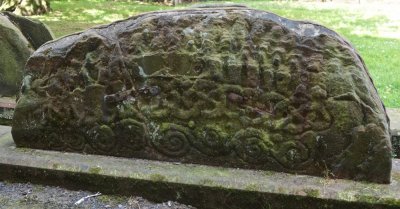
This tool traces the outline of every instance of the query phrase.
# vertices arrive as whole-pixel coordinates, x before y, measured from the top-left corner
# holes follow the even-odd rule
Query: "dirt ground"
[[[57,187],[46,186],[30,184],[31,183],[9,183],[0,181],[0,209],[68,209],[72,208],[87,209],[162,209],[195,209],[195,207],[185,205],[170,201],[162,203],[154,203],[140,197],[127,197],[104,195],[88,198],[76,205],[75,203],[84,197],[96,194],[88,191],[74,191]]]

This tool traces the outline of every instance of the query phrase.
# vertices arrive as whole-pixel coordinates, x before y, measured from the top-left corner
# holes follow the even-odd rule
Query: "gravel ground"
[[[100,209],[104,208],[111,209],[195,209],[195,207],[181,204],[176,202],[170,201],[162,203],[153,203],[141,197],[125,197],[119,196],[101,195],[85,199],[84,201],[77,205],[74,204],[84,197],[96,194],[88,191],[74,191],[58,187],[36,185],[28,183],[15,183],[1,182],[0,180],[0,209],[56,209],[73,208],[96,209]]]

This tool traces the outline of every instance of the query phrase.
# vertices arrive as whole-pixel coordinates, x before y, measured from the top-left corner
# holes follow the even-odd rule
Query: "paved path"
[[[77,201],[84,197],[95,194],[96,193],[85,191],[78,191],[70,190],[59,187],[38,185],[27,183],[12,183],[0,181],[0,209],[68,209],[72,208],[77,209],[195,209],[194,207],[181,204],[172,201],[168,201],[163,203],[155,203],[140,197],[133,196],[129,197],[109,195],[102,195],[86,199],[82,203],[75,205]]]
[[[5,134],[10,132],[11,131],[11,127],[7,126],[0,126],[0,137]]]
[[[387,110],[390,120],[390,127],[392,131],[392,134],[395,135],[400,136],[400,109],[396,109],[388,108]]]

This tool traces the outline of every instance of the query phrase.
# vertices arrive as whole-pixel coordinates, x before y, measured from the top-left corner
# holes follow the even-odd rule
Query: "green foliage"
[[[275,1],[255,0],[233,0],[234,3],[239,3],[244,4],[252,8],[270,11],[279,15],[293,19],[308,20],[319,23],[336,31],[350,41],[360,53],[366,64],[383,101],[387,107],[400,107],[400,38],[400,22],[389,18],[385,11],[376,9],[373,5],[356,5],[351,7],[340,5],[330,8],[323,3],[279,2]],[[185,5],[177,7],[171,7],[161,4],[148,3],[130,0],[120,0],[116,1],[104,0],[52,0],[52,6],[53,12],[45,16],[35,17],[47,23],[54,32],[56,36],[61,36],[78,31],[83,30],[95,25],[103,24],[122,19],[145,12],[165,10],[168,9],[179,9],[189,6]],[[392,36],[385,35],[388,31],[392,33]]]
[[[135,1],[119,1],[97,0],[55,0],[51,2],[52,4],[52,12],[46,15],[35,17],[46,23],[52,30],[57,37],[69,34],[75,32],[87,29],[88,28],[97,25],[109,23],[117,20],[124,19],[137,14],[145,12],[164,10],[168,9],[172,9],[172,7],[158,4],[142,3]]]
[[[15,14],[27,16],[31,15],[35,15],[47,13],[50,9],[50,0],[0,0],[0,11],[5,11],[14,12]]]

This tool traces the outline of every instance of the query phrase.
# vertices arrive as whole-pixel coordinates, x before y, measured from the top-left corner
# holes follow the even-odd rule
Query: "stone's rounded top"
[[[199,8],[203,9],[208,8],[248,8],[247,6],[242,4],[228,3],[222,3],[220,4],[195,4],[190,7],[191,8]]]
[[[343,38],[338,34],[332,30],[318,24],[312,22],[291,20],[266,11],[251,9],[244,5],[227,3],[225,4],[205,4],[195,5],[191,8],[178,10],[171,10],[151,12],[145,13],[122,20],[106,25],[97,26],[85,31],[76,33],[63,37],[57,41],[57,46],[61,42],[68,43],[72,43],[75,38],[79,38],[81,36],[85,36],[90,33],[98,33],[108,39],[113,39],[118,33],[122,33],[135,27],[135,25],[157,19],[171,19],[176,23],[185,19],[191,16],[195,19],[198,18],[203,19],[206,24],[209,19],[212,23],[213,21],[233,18],[245,19],[250,22],[265,21],[271,21],[281,26],[285,30],[290,30],[302,37],[313,37],[326,35],[335,37],[338,40],[349,46],[354,50],[350,43]],[[41,50],[46,50],[46,45],[41,48]],[[49,42],[52,48],[51,42]]]
[[[390,181],[391,157],[388,124],[385,110],[365,66],[363,61],[352,46],[335,32],[317,24],[290,20],[268,12],[239,7],[216,7],[203,9],[190,9],[147,13],[64,37],[43,45],[29,59],[21,95],[15,110],[12,134],[18,146],[151,159],[279,171],[386,183]]]

